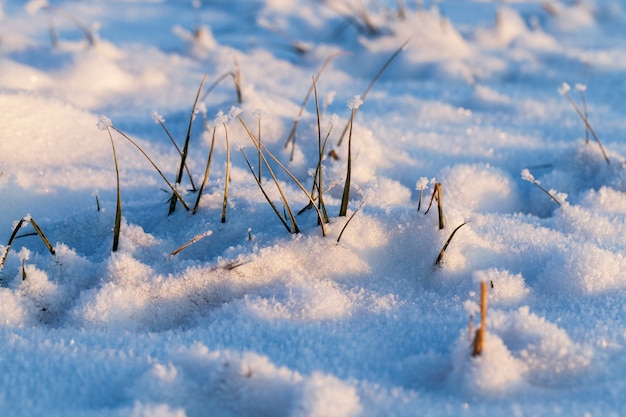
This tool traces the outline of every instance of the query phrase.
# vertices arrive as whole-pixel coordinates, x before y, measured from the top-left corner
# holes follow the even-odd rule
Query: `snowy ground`
[[[0,255],[7,256],[0,273],[0,415],[5,416],[546,416],[626,416],[626,141],[626,7],[618,0],[488,2],[460,0],[413,2],[274,0],[228,1],[51,1],[0,1]],[[314,77],[330,56],[334,56],[317,79],[322,136],[334,125],[327,148],[339,156],[323,160],[324,198],[329,217],[323,237],[314,209],[295,217],[301,233],[290,235],[263,195],[240,150],[258,173],[258,153],[236,113],[256,137],[260,121],[262,141],[310,192],[319,156],[315,103],[311,95],[297,128],[295,146],[283,147]],[[174,184],[181,158],[156,119],[161,118],[182,149],[196,92],[207,74],[191,132],[187,164],[197,187],[201,184],[215,126],[215,145],[209,179],[195,216],[180,205],[168,216],[171,189],[146,158],[113,127],[131,137]],[[409,39],[408,43],[378,79],[354,117],[351,147],[351,190],[347,217],[339,217],[348,159],[348,138],[337,145],[356,95],[362,96],[382,65]],[[484,353],[472,357],[469,321],[478,327],[480,281],[490,283]],[[269,161],[294,212],[307,205],[307,196],[276,162]],[[108,127],[116,146],[121,182],[122,223],[118,251],[112,252],[116,205],[116,173]],[[19,220],[33,218],[54,247],[54,256],[25,222],[9,249],[7,244]],[[445,228],[439,231],[437,207],[424,214],[436,181],[441,184]],[[605,149],[608,161],[568,100],[567,94],[584,113],[583,92],[589,121]],[[282,216],[285,209],[266,166],[261,183]],[[232,155],[226,221],[221,223],[227,162],[226,130]],[[186,175],[178,189],[192,208],[197,196]],[[240,74],[241,103],[229,75],[208,94],[206,89],[227,73]],[[450,243],[439,266],[434,261],[453,230],[465,221]],[[47,22],[51,17],[58,42],[53,48]],[[173,256],[172,252],[198,235],[203,238]],[[94,38],[91,47],[79,26]],[[419,212],[419,185],[425,186]],[[535,178],[550,196],[528,180]],[[354,217],[336,241],[351,213]]]

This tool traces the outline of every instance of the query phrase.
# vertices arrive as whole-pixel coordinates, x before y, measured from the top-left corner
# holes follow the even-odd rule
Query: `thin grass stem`
[[[223,205],[222,207],[221,222],[224,223],[226,222],[226,217],[228,197],[229,190],[230,176],[231,162],[230,147],[228,135],[228,131],[225,123],[223,123],[224,128],[225,132],[226,150],[227,159],[226,164],[226,169],[224,191]]]
[[[197,242],[212,234],[212,231],[207,231],[196,236],[175,250],[170,253],[170,256],[174,256],[176,255],[188,247]]]
[[[443,246],[439,253],[434,265],[435,267],[439,267],[443,259],[444,254],[457,231],[462,227],[468,223],[466,222],[465,222],[455,228],[446,241]]]
[[[122,131],[112,125],[109,126],[137,148],[151,164],[160,175],[167,184],[172,192],[178,199],[188,212],[189,208],[185,202],[180,194],[163,173],[156,164],[138,144]]]
[[[198,194],[193,209],[192,214],[195,215],[199,207],[200,201],[202,195],[209,178],[211,165],[214,151],[215,138],[216,134],[216,129],[214,126],[213,129],[210,149],[206,165],[202,183],[198,191]]]
[[[121,228],[122,207],[121,200],[121,190],[119,170],[118,161],[116,150],[114,142],[109,126],[106,126],[109,136],[112,148],[115,167],[116,177],[116,210],[114,224],[114,228],[112,248],[112,252],[116,252],[118,248]]]
[[[395,59],[404,49],[408,44],[412,38],[409,38],[396,50],[384,64],[377,73],[372,80],[364,92],[361,96],[361,100],[365,101],[367,96],[375,84],[389,66]],[[346,134],[349,127],[349,122],[344,128],[339,139],[337,146],[341,146],[343,139]],[[357,109],[355,113],[359,111]]]
[[[196,110],[198,101],[204,84],[207,77],[206,73],[202,79],[196,94],[189,120],[185,141],[183,147],[180,164],[176,178],[175,184],[180,184],[182,180],[184,169],[186,162],[191,134],[192,127],[196,114]],[[178,200],[177,196],[173,194],[170,200],[170,205],[168,214],[172,214],[176,208],[176,204]]]

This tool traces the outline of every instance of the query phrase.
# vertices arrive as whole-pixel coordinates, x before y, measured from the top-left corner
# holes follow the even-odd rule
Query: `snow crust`
[[[567,2],[446,0],[437,2],[264,0],[240,1],[63,1],[0,2],[0,329],[0,416],[287,416],[291,417],[428,416],[617,416],[626,414],[626,168],[624,80],[626,65],[626,8],[617,0]],[[328,220],[322,231],[314,208],[293,215],[301,233],[289,233],[279,216],[291,225],[281,191],[294,214],[307,205],[321,166]],[[472,356],[474,331],[480,324],[479,283],[488,283],[488,307],[483,354]],[[173,187],[192,209],[211,154],[209,175],[195,215],[179,202],[168,216]],[[118,187],[112,143],[117,157],[122,211],[118,250],[112,251]],[[353,116],[351,147],[339,138]],[[176,185],[183,151],[194,186],[185,171]],[[299,112],[314,77],[319,103],[316,109],[313,91]],[[348,200],[347,216],[338,216],[344,195]],[[270,164],[259,169],[259,147]],[[53,22],[58,43],[51,43],[49,21]],[[49,249],[34,226],[38,225],[50,243]],[[344,187],[350,155],[350,187]],[[320,163],[320,145],[329,136]]]

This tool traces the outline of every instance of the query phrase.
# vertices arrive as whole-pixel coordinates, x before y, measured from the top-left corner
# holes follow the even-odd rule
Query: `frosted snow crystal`
[[[242,109],[241,108],[236,106],[232,106],[228,114],[228,119],[231,120],[236,118],[242,113]]]
[[[112,121],[107,116],[103,115],[101,115],[98,120],[97,126],[99,130],[107,130],[109,126],[112,126]]]
[[[217,114],[214,120],[214,125],[219,125],[226,124],[228,121],[228,116],[226,115],[220,110]]]
[[[429,182],[428,178],[424,177],[420,177],[418,181],[416,183],[416,190],[426,190],[428,187]]]
[[[565,82],[564,82],[560,88],[559,87],[558,92],[560,95],[564,95],[567,94],[570,90],[571,88],[569,84]]]
[[[154,119],[156,123],[164,123],[165,121],[165,119],[161,115],[156,112],[153,112],[153,119]]]
[[[524,168],[521,172],[521,178],[524,180],[535,183],[539,183],[530,172],[528,169]]]
[[[355,95],[352,99],[348,100],[347,105],[348,108],[354,111],[358,110],[361,105],[363,104],[363,100],[361,99],[360,95]]]

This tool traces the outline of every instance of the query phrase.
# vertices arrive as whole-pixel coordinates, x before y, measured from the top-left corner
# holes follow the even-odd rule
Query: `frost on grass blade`
[[[352,99],[348,100],[347,105],[348,108],[352,110],[358,110],[361,105],[363,104],[363,100],[362,100],[360,95],[355,95]]]
[[[104,115],[100,115],[97,124],[98,129],[103,131],[108,129],[108,127],[112,126],[112,122],[111,119]]]

